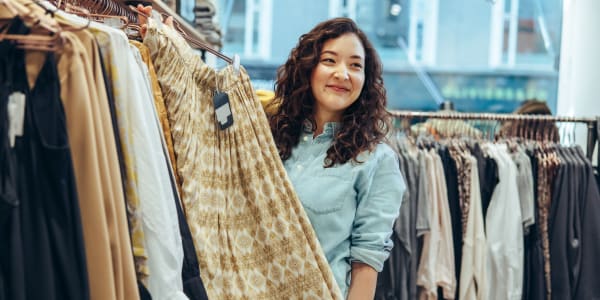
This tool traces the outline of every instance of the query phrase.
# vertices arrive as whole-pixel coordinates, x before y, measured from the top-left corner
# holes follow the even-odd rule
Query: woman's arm
[[[373,299],[374,297],[378,273],[375,269],[368,265],[363,263],[357,262],[352,262],[351,280],[347,300],[360,300]]]
[[[389,146],[381,144],[376,151],[375,164],[368,172],[360,175],[357,184],[357,206],[351,234],[350,256],[351,268],[351,279],[348,291],[348,299],[374,299],[378,272],[382,271],[385,261],[388,257],[393,244],[390,238],[393,232],[393,224],[398,216],[405,187],[404,181],[400,172],[398,159],[393,151]]]

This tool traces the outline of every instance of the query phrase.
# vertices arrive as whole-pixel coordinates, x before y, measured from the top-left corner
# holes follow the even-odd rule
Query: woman
[[[269,117],[272,133],[288,174],[313,226],[339,286],[348,299],[373,299],[377,277],[393,245],[390,239],[393,223],[399,212],[401,200],[405,188],[395,153],[383,141],[390,126],[382,75],[382,66],[376,51],[365,35],[350,18],[336,18],[321,23],[309,32],[301,36],[297,45],[292,51],[286,63],[278,69],[275,93],[276,98],[270,107],[277,107],[275,114]]]

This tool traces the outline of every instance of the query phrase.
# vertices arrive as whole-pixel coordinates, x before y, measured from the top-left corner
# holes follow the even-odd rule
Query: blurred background
[[[596,98],[600,93],[600,84],[595,83],[600,74],[600,1],[596,0],[301,0],[167,0],[173,3],[181,16],[214,40],[220,51],[229,56],[239,55],[243,65],[248,71],[256,89],[272,90],[277,67],[284,63],[299,37],[320,22],[332,17],[345,16],[354,19],[375,44],[384,64],[384,78],[387,90],[390,109],[399,110],[427,111],[438,110],[442,101],[452,101],[455,110],[462,112],[483,112],[512,113],[527,99],[536,99],[546,102],[553,115],[591,117],[600,116],[600,106]],[[207,55],[206,60],[217,68],[223,61]],[[577,135],[585,140],[586,128],[579,128]]]
[[[457,111],[492,112],[512,112],[525,99],[536,98],[546,101],[552,110],[556,111],[562,25],[563,5],[561,0],[313,0],[294,1],[284,0],[218,0],[216,15],[222,34],[222,51],[228,55],[239,54],[244,67],[248,70],[256,88],[272,90],[276,68],[284,62],[300,36],[319,22],[331,17],[346,16],[355,20],[376,46],[384,64],[384,78],[387,89],[390,109],[437,110],[442,100],[452,101]],[[180,0],[180,15],[192,22],[195,0]]]

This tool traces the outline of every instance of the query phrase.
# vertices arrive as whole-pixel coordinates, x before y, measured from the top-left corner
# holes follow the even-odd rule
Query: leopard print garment
[[[236,76],[231,65],[218,72],[206,65],[175,31],[151,21],[144,42],[150,50],[167,105],[177,159],[177,169],[182,180],[183,198],[187,211],[187,219],[191,229],[199,260],[201,275],[210,299],[342,299],[341,294],[306,214],[288,178],[275,146],[267,120],[244,69]],[[212,97],[217,88],[229,95],[234,122],[231,127],[221,131],[216,123]]]

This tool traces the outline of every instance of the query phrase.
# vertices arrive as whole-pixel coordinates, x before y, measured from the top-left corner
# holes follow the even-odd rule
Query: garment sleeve
[[[418,186],[417,212],[416,219],[416,231],[417,237],[423,236],[425,233],[430,231],[430,220],[429,215],[432,196],[430,181],[427,176],[426,160],[424,152],[420,152],[418,156],[418,169],[419,167]]]
[[[351,246],[350,250],[351,262],[358,261],[369,265],[379,272],[383,269],[383,265],[393,247],[393,243],[390,239],[394,222],[398,216],[403,194],[405,190],[405,183],[400,171],[398,159],[390,148],[382,154],[376,161],[370,173],[365,180],[359,183],[358,190],[357,208],[351,235]]]

